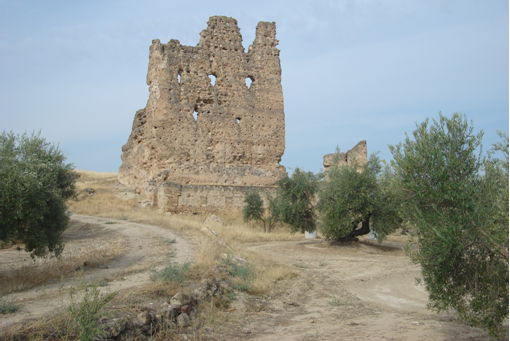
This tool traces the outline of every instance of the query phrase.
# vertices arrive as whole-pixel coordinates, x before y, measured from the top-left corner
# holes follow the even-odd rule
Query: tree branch
[[[488,240],[490,244],[494,246],[500,255],[505,259],[508,264],[509,262],[509,253],[508,248],[504,248],[506,247],[500,245],[493,240],[488,234],[479,227],[478,227],[474,221],[472,221],[472,223],[476,231],[477,231]]]

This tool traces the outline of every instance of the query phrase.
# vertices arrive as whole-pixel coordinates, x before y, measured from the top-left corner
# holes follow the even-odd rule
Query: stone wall
[[[150,48],[147,82],[149,86],[149,97],[146,107],[136,112],[131,133],[127,142],[122,148],[122,164],[119,170],[119,183],[139,189],[147,198],[166,202],[163,207],[190,206],[237,207],[239,200],[234,189],[225,190],[223,186],[273,186],[275,181],[286,169],[279,164],[285,148],[285,129],[281,71],[275,22],[258,22],[254,42],[245,53],[239,28],[235,19],[222,16],[210,17],[206,30],[200,32],[200,40],[197,46],[186,46],[173,39],[166,44],[154,39]],[[164,195],[158,188],[169,181],[175,183],[175,187],[164,185]],[[176,196],[178,185],[184,195]],[[196,185],[204,185],[201,190]]]
[[[170,181],[168,181],[161,184],[157,190],[157,196],[155,203],[159,209],[165,212],[209,212],[232,211],[240,211],[244,205],[244,197],[246,192],[253,187],[247,186],[223,185],[183,185]],[[270,193],[274,195],[276,191],[276,187],[266,187],[256,187],[260,193],[265,205],[267,206],[266,194]]]
[[[363,166],[367,161],[367,144],[366,139],[362,141],[358,142],[358,144],[351,149],[344,153],[339,153],[339,157],[338,164],[340,166],[346,165],[350,165],[356,160],[358,164],[358,172],[362,172]],[[334,158],[336,154],[334,153],[324,155],[323,160],[324,171],[326,175],[332,165]]]

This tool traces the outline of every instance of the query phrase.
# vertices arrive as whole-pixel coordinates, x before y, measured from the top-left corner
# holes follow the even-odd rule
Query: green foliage
[[[369,233],[371,226],[380,240],[400,226],[401,221],[397,209],[398,205],[392,184],[392,175],[388,168],[383,169],[378,154],[372,154],[365,165],[360,168],[358,162],[354,159],[349,161],[349,165],[339,165],[339,149],[333,159],[332,166],[327,175],[327,180],[323,182],[319,194],[319,202],[318,207],[322,221],[321,232],[328,239],[338,240],[343,239],[351,239],[357,236]]]
[[[280,222],[280,214],[281,202],[278,196],[273,197],[268,193],[266,197],[268,201],[267,215],[263,218],[264,228],[265,232],[267,227],[268,232],[274,229],[275,225]]]
[[[81,341],[95,340],[95,336],[100,335],[103,331],[98,327],[99,313],[102,308],[116,296],[116,292],[106,294],[102,294],[97,284],[84,289],[83,298],[81,302],[76,302],[77,290],[72,287],[70,294],[70,304],[68,309],[71,318],[70,325],[68,329],[73,331]]]
[[[286,174],[279,179],[276,183],[278,186],[276,201],[278,212],[279,220],[289,225],[293,234],[298,231],[305,232],[314,232],[316,229],[316,222],[317,216],[314,203],[316,194],[318,190],[318,181],[322,175],[316,175],[311,172],[302,171],[299,167],[296,169],[290,178]]]
[[[508,173],[509,169],[509,138],[506,134],[505,132],[498,131],[496,132],[498,136],[503,140],[493,145],[492,151],[494,152],[501,151],[504,155],[505,159],[501,160],[501,164],[504,170]]]
[[[252,188],[246,193],[244,201],[245,204],[242,210],[243,214],[243,218],[245,222],[253,220],[263,220],[265,210],[263,206],[263,201],[258,191]]]
[[[439,311],[455,309],[461,318],[473,325],[484,327],[493,335],[498,334],[502,322],[508,315],[508,228],[508,169],[501,168],[501,162],[482,156],[481,143],[483,132],[474,135],[473,128],[462,114],[455,113],[450,119],[439,114],[439,119],[430,125],[428,120],[417,126],[412,139],[406,134],[406,141],[390,148],[394,158],[392,162],[402,197],[400,208],[402,215],[417,231],[416,240],[420,248],[410,254],[414,262],[421,264],[425,288],[429,292],[430,308]]]
[[[31,252],[31,256],[44,256],[48,251],[58,256],[63,250],[61,235],[66,228],[69,219],[67,214],[66,200],[75,197],[75,181],[76,177],[73,164],[66,164],[64,155],[58,147],[48,142],[38,134],[16,136],[12,133],[3,132],[0,136],[0,240],[6,242],[21,243],[25,244],[25,250]]]
[[[224,260],[224,264],[226,265],[230,275],[235,279],[232,286],[235,290],[242,291],[247,291],[251,285],[251,282],[253,278],[253,271],[247,264],[243,264],[236,261],[236,260],[229,256]]]
[[[183,286],[186,280],[186,275],[190,267],[190,263],[186,262],[182,264],[175,262],[169,262],[163,269],[159,270],[151,270],[150,279],[154,281],[173,282]]]
[[[259,220],[263,222],[264,228],[264,232],[270,232],[274,228],[276,224],[279,220],[279,207],[277,199],[268,194],[266,198],[267,198],[269,204],[267,210],[263,206],[263,201],[259,193],[260,192],[253,188],[246,193],[244,202],[245,204],[242,211],[243,213],[243,219],[246,223],[252,220]]]
[[[3,297],[3,296],[0,292],[0,314],[11,314],[17,312],[20,308],[20,306],[15,304]]]
[[[493,145],[493,147],[491,150],[491,154],[492,154],[498,151],[502,152],[505,160],[496,160],[496,162],[500,164],[496,166],[502,173],[501,177],[503,178],[503,187],[509,188],[509,137],[503,132],[497,130],[497,134],[501,137],[501,141]],[[509,191],[503,191],[502,196],[500,201],[502,206],[497,218],[501,226],[509,226]]]

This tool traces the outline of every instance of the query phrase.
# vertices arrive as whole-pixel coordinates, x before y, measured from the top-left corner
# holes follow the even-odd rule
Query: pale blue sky
[[[495,134],[496,128],[508,132],[509,118],[509,10],[507,0],[427,0],[245,1],[138,1],[0,0],[0,129],[18,133],[42,130],[42,135],[52,142],[58,143],[78,169],[101,171],[117,171],[120,164],[121,147],[128,140],[135,111],[144,107],[148,98],[146,81],[149,47],[153,38],[165,42],[177,38],[182,44],[195,46],[210,16],[225,15],[238,19],[245,49],[253,42],[257,21],[275,21],[280,45],[286,120],[286,148],[282,163],[286,167],[299,167],[318,172],[322,166],[322,155],[333,152],[337,144],[344,152],[361,140],[367,140],[369,152],[380,151],[383,159],[392,158],[387,146],[405,139],[405,131],[412,132],[417,122],[436,117],[439,111],[446,115],[459,111],[474,121],[475,130],[485,130],[484,145],[486,150],[499,139]]]

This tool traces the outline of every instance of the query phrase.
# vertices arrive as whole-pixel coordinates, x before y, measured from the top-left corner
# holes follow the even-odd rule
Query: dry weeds
[[[42,284],[50,280],[57,280],[63,277],[66,278],[74,275],[76,271],[84,267],[97,267],[115,258],[125,251],[124,238],[111,236],[111,238],[105,239],[104,236],[89,239],[85,241],[79,240],[69,240],[67,241],[63,252],[59,258],[51,257],[31,259],[29,255],[23,251],[18,251],[14,248],[10,250],[3,250],[0,265],[0,286],[3,295],[16,291],[25,290],[34,286]],[[64,233],[64,240],[83,225],[77,224],[72,224],[70,228]]]

